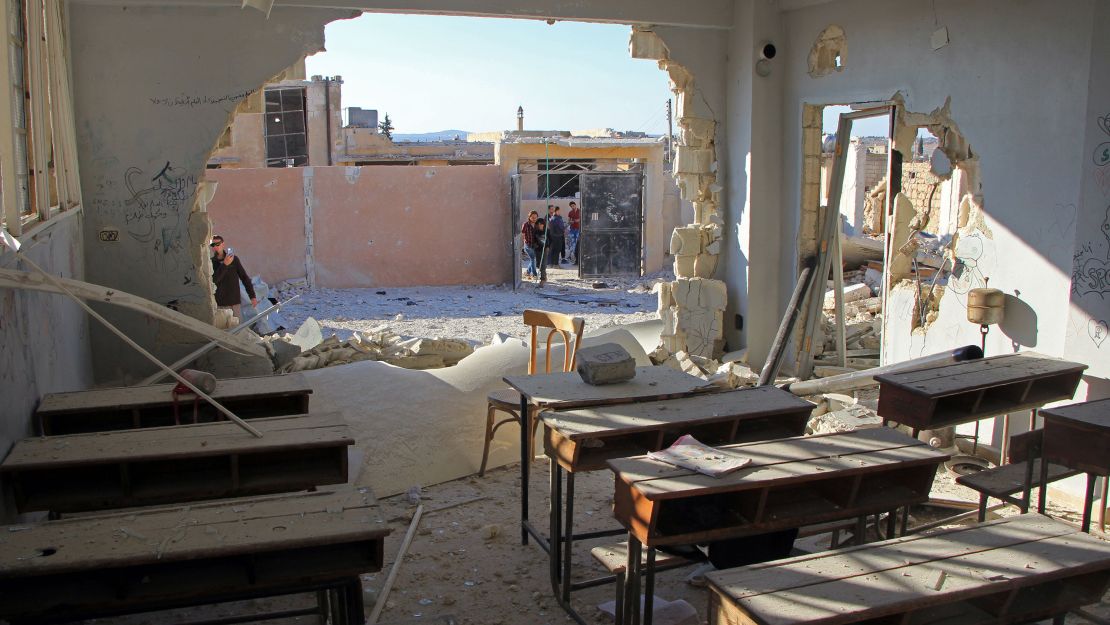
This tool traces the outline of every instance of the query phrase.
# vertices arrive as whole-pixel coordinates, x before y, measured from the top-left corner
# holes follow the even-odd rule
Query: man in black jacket
[[[258,301],[250,279],[241,262],[226,246],[222,236],[215,235],[210,245],[213,252],[212,260],[213,272],[212,278],[216,288],[215,293],[217,308],[229,308],[233,311],[233,315],[241,320],[240,306],[241,300],[238,282],[242,283],[250,298],[252,305],[256,307]]]

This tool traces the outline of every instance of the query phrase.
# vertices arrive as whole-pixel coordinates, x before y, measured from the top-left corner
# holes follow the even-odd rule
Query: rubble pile
[[[814,377],[826,377],[879,366],[882,329],[882,297],[877,295],[881,287],[882,273],[882,263],[871,261],[856,270],[843,272],[846,351],[844,367],[839,366],[836,339],[835,293],[830,280],[823,304],[823,341],[816,342],[817,350],[814,360]]]
[[[335,335],[325,338],[313,347],[301,351],[296,335],[288,334],[270,341],[275,354],[275,365],[280,373],[310,370],[368,360],[379,361],[407,369],[436,369],[454,365],[474,351],[473,344],[461,339],[441,338],[413,338],[405,339],[393,333],[386,324],[365,332],[356,332],[348,341],[342,341]]]

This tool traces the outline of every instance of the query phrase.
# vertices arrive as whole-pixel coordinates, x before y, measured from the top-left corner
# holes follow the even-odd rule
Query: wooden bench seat
[[[225,422],[29,439],[18,441],[0,467],[0,472],[13,486],[19,512],[42,510],[74,512],[301,490],[321,485],[344,483],[347,479],[347,446],[354,444],[345,423],[337,417],[299,416],[256,419],[252,423],[264,436],[256,439],[233,423]]]
[[[389,532],[371,492],[344,488],[334,491],[205,502],[188,506],[115,513],[0,528],[0,619],[16,623],[58,622],[306,592],[332,595],[315,613],[331,613],[340,624],[362,623],[362,594],[359,574],[381,570],[384,538]]]
[[[1039,487],[1043,490],[1048,483],[1078,474],[1079,471],[1049,462],[1041,484],[1042,473],[1041,458],[1044,442],[1044,429],[1036,429],[1028,432],[1012,436],[1010,440],[1009,453],[1010,463],[957,478],[955,482],[980,493],[978,522],[985,521],[988,499],[992,497],[1019,507],[1023,513],[1029,512],[1032,487]],[[1021,492],[1021,496],[1014,499],[1013,494]]]
[[[1099,601],[1110,585],[1110,544],[1067,525],[1039,515],[1029,514],[966,528],[912,536],[856,547],[716,572],[706,575],[712,591],[710,599],[710,623],[745,623],[763,625],[845,625],[851,623],[913,623],[944,622],[966,625],[994,625],[1027,622],[1061,615],[1072,609]]]
[[[47,394],[41,401],[35,414],[41,433],[47,436],[175,425],[173,389],[177,384],[159,384],[150,386],[109,388]],[[210,395],[242,419],[251,419],[309,413],[309,398],[312,390],[302,373],[282,375],[221,379]],[[194,406],[193,395],[186,395],[177,401],[181,423],[193,423]],[[198,422],[216,421],[224,418],[212,406],[202,400],[197,407]]]

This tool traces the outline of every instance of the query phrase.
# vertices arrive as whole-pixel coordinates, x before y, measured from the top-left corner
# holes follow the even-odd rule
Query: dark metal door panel
[[[643,175],[639,172],[593,172],[581,174],[580,182],[582,222],[579,246],[579,276],[584,277],[596,277],[626,275],[642,276],[643,186]]]

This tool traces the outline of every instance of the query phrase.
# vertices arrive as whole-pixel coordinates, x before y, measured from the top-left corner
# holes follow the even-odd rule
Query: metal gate
[[[623,275],[642,276],[643,190],[643,172],[590,172],[580,174],[581,210],[582,218],[579,245],[579,276],[584,278]]]

